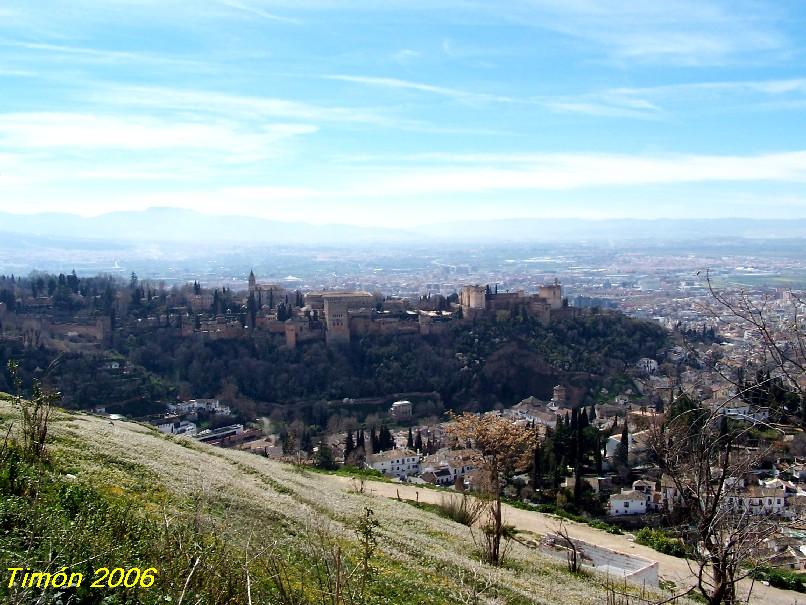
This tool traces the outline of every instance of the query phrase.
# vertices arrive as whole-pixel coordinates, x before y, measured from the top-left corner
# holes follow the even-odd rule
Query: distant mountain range
[[[110,212],[93,218],[64,213],[46,213],[29,215],[0,213],[0,239],[11,234],[38,239],[177,243],[204,242],[236,242],[262,245],[281,244],[342,244],[380,242],[396,243],[445,241],[490,243],[539,241],[678,240],[728,238],[806,238],[806,219],[780,220],[765,220],[738,218],[714,219],[668,219],[646,220],[617,219],[597,220],[567,219],[511,219],[438,223],[407,229],[364,227],[342,224],[317,225],[303,222],[286,222],[238,215],[211,215],[179,208],[151,208],[143,211]]]

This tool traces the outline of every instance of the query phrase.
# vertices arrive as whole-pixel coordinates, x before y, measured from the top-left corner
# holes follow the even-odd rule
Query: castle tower
[[[324,312],[326,324],[326,340],[328,344],[339,342],[350,342],[350,336],[348,306],[344,301],[325,297],[324,300]]]
[[[464,286],[460,291],[460,303],[462,306],[464,311],[472,310],[482,310],[486,309],[487,297],[487,289],[483,286],[476,285],[474,286]]]
[[[539,289],[539,297],[544,299],[548,302],[551,309],[554,310],[561,309],[563,305],[562,286],[556,279],[553,285],[542,285]]]

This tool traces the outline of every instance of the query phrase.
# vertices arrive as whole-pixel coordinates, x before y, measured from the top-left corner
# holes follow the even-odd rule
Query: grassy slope
[[[58,413],[52,426],[53,441],[50,445],[51,473],[62,476],[71,473],[76,484],[89,485],[111,499],[136,503],[137,508],[160,525],[165,518],[183,515],[206,524],[224,537],[232,553],[271,547],[293,551],[322,530],[339,541],[348,552],[358,548],[355,525],[367,506],[379,522],[376,591],[386,595],[389,603],[448,603],[463,602],[595,604],[605,602],[605,594],[599,578],[571,575],[558,565],[517,544],[513,547],[509,564],[501,570],[479,565],[467,528],[401,502],[352,492],[334,478],[284,465],[249,454],[193,443],[188,440],[166,437],[143,425],[108,421],[90,416]],[[478,585],[493,585],[479,601],[465,600]],[[8,405],[0,402],[0,418],[8,422],[11,411]],[[160,568],[162,561],[152,561],[153,566]]]

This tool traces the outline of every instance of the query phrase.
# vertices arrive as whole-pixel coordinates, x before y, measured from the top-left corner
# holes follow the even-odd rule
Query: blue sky
[[[90,215],[115,210],[171,206],[289,220],[399,226],[454,220],[524,217],[806,217],[806,6],[803,2],[562,0],[506,1],[208,0],[202,3],[167,0],[75,0],[71,2],[0,0],[0,212],[66,211]]]

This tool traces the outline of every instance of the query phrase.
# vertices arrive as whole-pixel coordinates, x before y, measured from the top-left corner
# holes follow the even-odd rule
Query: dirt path
[[[679,587],[693,585],[696,580],[685,560],[665,555],[645,546],[634,543],[629,535],[616,535],[592,528],[587,525],[568,521],[565,525],[569,536],[617,551],[642,557],[659,563],[659,576],[663,579],[673,581]],[[444,496],[450,493],[410,485],[372,481],[367,481],[364,486],[367,492],[381,497],[410,499],[428,503],[439,503]],[[504,504],[503,511],[504,521],[520,530],[543,534],[555,532],[558,526],[558,519],[549,515],[515,508]],[[761,605],[806,605],[806,596],[792,591],[782,590],[754,583],[751,603]],[[332,476],[329,478],[342,484],[346,487],[351,485],[351,478]],[[749,586],[748,582],[743,586],[745,593]]]

